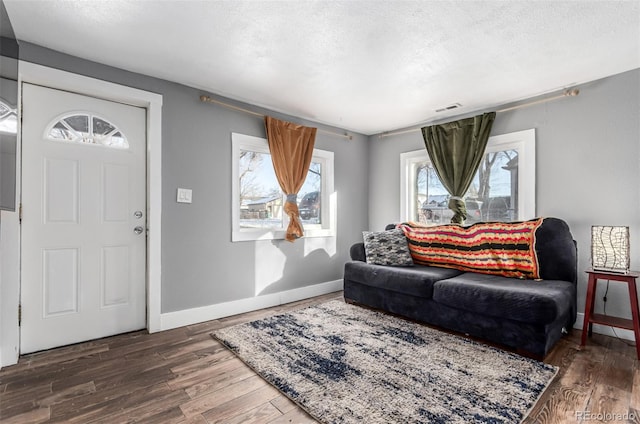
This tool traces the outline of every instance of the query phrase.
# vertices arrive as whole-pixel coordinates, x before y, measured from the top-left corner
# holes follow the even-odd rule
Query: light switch
[[[177,191],[177,202],[180,203],[192,203],[192,190],[190,189],[178,188]]]

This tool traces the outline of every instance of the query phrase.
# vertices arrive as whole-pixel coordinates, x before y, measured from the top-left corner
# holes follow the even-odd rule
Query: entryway
[[[146,324],[146,234],[147,230],[146,155],[146,109],[27,83],[22,84],[22,188],[21,263],[21,306],[20,353],[26,353],[145,328]]]

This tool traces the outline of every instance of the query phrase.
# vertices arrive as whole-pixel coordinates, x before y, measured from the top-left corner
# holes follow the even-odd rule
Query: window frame
[[[240,228],[240,198],[239,165],[241,150],[248,150],[263,153],[270,154],[267,141],[265,138],[236,133],[232,133],[232,237],[231,242],[285,239],[286,229],[289,223],[288,217],[283,211],[282,227],[260,228]],[[312,156],[312,162],[320,162],[322,168],[321,183],[320,214],[321,224],[303,224],[305,238],[316,237],[335,237],[336,205],[334,189],[334,152],[314,148]],[[286,196],[282,194],[284,204]]]
[[[535,141],[535,129],[530,129],[489,137],[484,154],[507,150],[518,150],[518,215],[515,219],[519,221],[536,218],[536,195],[535,188],[536,184]],[[430,162],[426,149],[400,153],[400,221],[414,220],[409,216],[414,207],[413,203],[416,196],[414,182],[416,178],[416,163],[425,162]]]

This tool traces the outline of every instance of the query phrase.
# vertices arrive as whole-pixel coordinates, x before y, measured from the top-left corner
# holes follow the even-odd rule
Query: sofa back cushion
[[[413,260],[416,264],[446,267],[466,271],[529,279],[557,279],[575,282],[576,264],[575,247],[568,227],[565,222],[556,218],[539,218],[529,221],[506,223],[499,222],[479,223],[466,227],[455,225],[445,225],[430,227],[425,227],[412,223],[398,224],[406,235]]]
[[[535,247],[539,265],[540,275],[541,279],[570,281],[577,284],[577,250],[576,243],[570,231],[568,224],[564,220],[549,217],[544,219],[542,224],[537,230],[535,235],[536,239]]]

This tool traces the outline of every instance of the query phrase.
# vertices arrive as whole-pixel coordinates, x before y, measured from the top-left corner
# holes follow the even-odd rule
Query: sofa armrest
[[[352,260],[357,261],[366,262],[366,256],[363,242],[359,242],[361,243],[356,243],[351,246],[350,251],[350,256]]]

